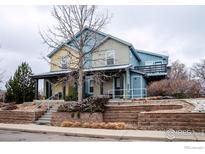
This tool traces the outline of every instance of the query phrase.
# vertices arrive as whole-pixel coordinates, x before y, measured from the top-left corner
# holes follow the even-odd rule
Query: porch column
[[[130,91],[131,93],[130,88],[131,90],[130,81],[130,71],[128,67],[126,70],[126,90],[127,88],[126,93],[126,98],[130,98]]]
[[[38,100],[38,79],[35,79],[35,100]]]
[[[116,98],[115,97],[115,78],[113,77],[112,92],[112,99]]]

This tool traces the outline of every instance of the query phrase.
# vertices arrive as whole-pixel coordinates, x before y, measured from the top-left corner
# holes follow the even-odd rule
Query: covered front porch
[[[60,99],[65,99],[65,97],[71,93],[76,86],[73,82],[68,82],[67,77],[69,71],[58,71],[54,72],[49,72],[36,75],[31,76],[35,81],[35,100],[44,99],[57,99],[62,100]],[[39,89],[39,81],[42,81],[43,86],[42,84],[43,90],[42,88],[40,92]]]
[[[146,87],[146,82],[142,74],[138,72],[132,70],[129,65],[125,65],[121,66],[117,66],[98,68],[89,69],[85,69],[84,86],[83,92],[85,97],[92,96],[108,96],[112,99],[124,99],[141,98],[147,96]],[[66,98],[71,96],[75,93],[77,96],[77,84],[75,81],[71,81],[67,75],[72,72],[65,70],[63,71],[50,72],[37,75],[33,75],[32,77],[35,81],[35,99],[61,99],[65,100]],[[98,73],[102,71],[107,76],[111,76],[105,79],[104,78],[101,82],[97,82],[95,78],[95,73]],[[39,95],[39,80],[43,80],[43,94]]]

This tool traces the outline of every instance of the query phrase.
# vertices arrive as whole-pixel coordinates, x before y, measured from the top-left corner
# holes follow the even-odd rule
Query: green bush
[[[89,97],[85,99],[81,102],[71,102],[60,105],[57,111],[60,112],[92,112],[90,113],[97,112],[104,112],[105,108],[105,103],[106,105],[109,99],[108,97]]]

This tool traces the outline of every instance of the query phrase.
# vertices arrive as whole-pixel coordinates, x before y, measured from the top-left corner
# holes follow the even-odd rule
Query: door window
[[[116,78],[116,88],[120,88],[120,78]]]
[[[94,80],[90,80],[89,79],[90,83],[89,86],[90,84],[89,88],[89,92],[91,95],[94,91]]]

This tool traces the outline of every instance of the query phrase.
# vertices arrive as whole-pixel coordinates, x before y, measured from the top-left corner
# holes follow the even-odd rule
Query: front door
[[[135,98],[142,97],[142,80],[141,76],[133,76],[132,79],[132,91],[131,89],[132,93],[130,94],[132,94],[132,98]]]
[[[123,77],[116,77],[115,80],[115,98],[123,98]]]
[[[46,81],[46,98],[48,98],[52,96],[52,86],[50,82]]]

